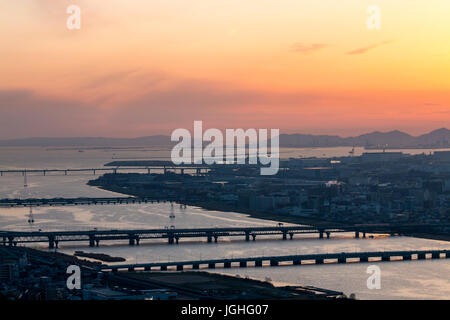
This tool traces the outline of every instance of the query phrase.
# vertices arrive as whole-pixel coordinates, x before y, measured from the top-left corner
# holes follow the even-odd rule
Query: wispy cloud
[[[385,41],[378,43],[365,47],[356,49],[346,53],[349,55],[354,55],[363,54],[371,50],[379,47],[385,45],[389,44],[393,42],[392,40],[388,40],[390,41]]]
[[[291,51],[296,52],[298,52],[304,54],[308,54],[319,51],[329,46],[328,44],[324,44],[318,43],[312,44],[298,43],[294,43],[291,47]]]

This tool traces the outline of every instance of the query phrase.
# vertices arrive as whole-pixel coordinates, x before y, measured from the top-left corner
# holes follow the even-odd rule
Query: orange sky
[[[203,120],[205,127],[232,128],[280,128],[282,132],[317,133],[351,135],[377,130],[400,129],[416,135],[450,124],[450,3],[446,0],[379,0],[375,1],[355,0],[245,0],[169,0],[24,0],[18,1],[0,0],[0,138],[39,136],[141,136],[161,133],[166,134],[179,127],[191,128],[194,120]],[[66,29],[66,8],[71,3],[81,7],[81,30]],[[366,7],[376,3],[381,9],[381,30],[368,30]]]

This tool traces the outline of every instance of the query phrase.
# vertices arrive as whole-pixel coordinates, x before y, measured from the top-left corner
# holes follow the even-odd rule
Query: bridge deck
[[[446,258],[450,258],[450,250],[410,250],[408,251],[388,251],[366,252],[345,252],[337,253],[315,254],[294,255],[282,256],[249,257],[226,259],[195,260],[191,261],[165,262],[133,264],[107,265],[100,266],[100,269],[106,271],[131,270],[140,269],[151,270],[154,268],[161,270],[166,270],[172,266],[178,270],[182,269],[186,266],[190,266],[194,269],[205,268],[215,268],[221,265],[225,268],[229,268],[236,264],[240,267],[247,267],[249,263],[254,263],[254,267],[261,267],[266,261],[271,266],[278,266],[280,263],[289,262],[293,265],[301,265],[303,261],[315,261],[316,264],[323,264],[325,260],[336,260],[340,263],[346,263],[348,259],[359,259],[359,262],[367,262],[371,259],[377,258],[383,261],[391,261],[391,257],[401,257],[405,260],[411,260],[413,255],[416,255],[418,260],[427,259],[427,255],[431,255],[431,259],[440,259],[443,253]]]

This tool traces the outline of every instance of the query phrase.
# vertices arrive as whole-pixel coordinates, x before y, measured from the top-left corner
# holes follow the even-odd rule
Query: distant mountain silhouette
[[[374,132],[353,137],[347,137],[345,138],[334,135],[289,134],[280,134],[280,146],[293,148],[352,146],[357,146],[371,148],[437,148],[450,147],[450,129],[442,128],[419,136],[412,136],[406,133],[396,130],[388,132]],[[117,138],[95,137],[50,138],[28,138],[20,139],[0,140],[0,146],[31,146],[54,147],[135,147],[162,146],[172,146],[174,143],[170,141],[170,136],[158,135],[134,138]]]

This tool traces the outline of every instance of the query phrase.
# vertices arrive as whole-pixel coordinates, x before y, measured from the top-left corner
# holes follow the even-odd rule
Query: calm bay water
[[[124,244],[102,244],[97,248],[89,248],[86,243],[62,245],[60,251],[70,253],[79,250],[105,253],[126,258],[126,263],[140,263],[152,261],[167,261],[232,257],[351,251],[399,250],[403,249],[450,248],[449,242],[403,237],[377,236],[373,239],[354,239],[351,234],[339,234],[328,240],[305,236],[298,236],[292,241],[265,240],[260,237],[255,243],[234,239],[221,238],[219,244],[206,244],[205,239],[181,240],[183,244],[170,246],[163,242],[143,243],[139,246],[131,247]],[[358,299],[450,299],[450,260],[437,260],[381,263],[376,263],[382,270],[382,288],[378,290],[367,290],[366,282],[369,275],[365,272],[368,264],[358,264],[263,268],[246,268],[218,269],[214,271],[263,279],[270,278],[273,282],[316,286],[355,294]],[[210,211],[195,207],[180,208],[180,205],[162,204],[147,204],[32,208],[36,223],[31,228],[27,222],[28,208],[0,208],[0,230],[58,230],[102,228],[162,228],[173,224],[178,227],[242,226],[246,225],[271,226],[278,222],[251,218],[243,214],[230,212]],[[67,150],[40,148],[0,148],[0,169],[33,168],[87,168],[100,167],[114,159],[163,159],[169,156],[171,150],[160,148],[137,150],[100,149],[81,152],[77,149]],[[9,174],[0,178],[0,198],[53,197],[69,197],[88,196],[95,197],[116,196],[117,194],[87,186],[85,182],[96,177],[91,174],[80,174],[64,176],[60,174],[42,175],[28,174],[28,187],[24,188],[22,175]],[[337,156],[347,155],[350,148],[291,149],[280,150],[282,157]],[[428,150],[406,150],[410,153],[430,152]],[[354,153],[359,154],[363,152],[361,147]],[[175,219],[170,219],[171,212],[175,215]]]

